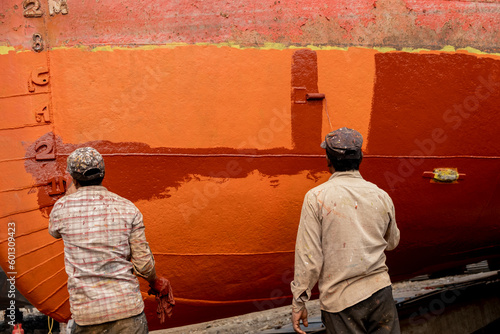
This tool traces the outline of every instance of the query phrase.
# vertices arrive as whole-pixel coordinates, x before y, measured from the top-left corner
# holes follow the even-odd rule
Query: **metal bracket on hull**
[[[439,183],[458,183],[458,179],[463,180],[466,175],[458,172],[457,168],[435,168],[432,172],[428,171],[424,172],[423,175],[424,178],[431,178],[430,182]]]

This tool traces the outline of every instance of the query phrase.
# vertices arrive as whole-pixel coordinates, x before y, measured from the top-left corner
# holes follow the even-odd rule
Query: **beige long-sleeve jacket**
[[[295,272],[291,287],[293,295],[293,310],[297,311],[303,308],[305,303],[311,296],[311,290],[318,281],[321,309],[330,312],[339,312],[369,297],[377,291],[391,284],[384,251],[393,249],[399,244],[400,232],[396,225],[394,205],[389,195],[374,184],[364,180],[358,171],[335,172],[328,181],[309,191],[305,196],[297,236],[295,254]]]

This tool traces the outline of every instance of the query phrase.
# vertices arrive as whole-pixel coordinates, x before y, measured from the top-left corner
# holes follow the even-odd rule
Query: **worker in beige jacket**
[[[361,149],[363,140],[361,134],[355,130],[342,128],[328,134],[321,146],[326,149],[327,162],[332,175],[329,180],[307,192],[303,204],[296,242],[294,280],[290,283],[293,295],[292,310],[292,321],[294,329],[297,333],[305,333],[300,327],[300,319],[307,326],[307,310],[304,303],[311,298],[311,290],[318,281],[322,319],[329,333],[400,333],[398,317],[393,298],[390,278],[386,264],[385,250],[392,250],[398,245],[400,234],[396,224],[394,204],[388,194],[373,184],[363,179],[359,172],[362,155]]]

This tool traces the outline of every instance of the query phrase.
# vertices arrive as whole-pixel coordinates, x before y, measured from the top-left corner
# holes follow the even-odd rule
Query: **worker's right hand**
[[[167,315],[169,319],[173,312],[173,307],[175,306],[175,302],[171,285],[168,279],[161,277],[157,277],[154,282],[150,284],[151,289],[147,293],[151,295],[155,295],[155,298],[158,304],[157,309],[157,314],[161,324],[165,322]]]
[[[303,309],[297,312],[296,312],[292,310],[292,322],[293,328],[296,333],[302,334],[306,334],[300,327],[300,320],[302,320],[303,325],[308,328],[308,318],[307,320],[308,314],[307,309],[304,307]]]
[[[162,277],[158,277],[149,285],[151,289],[148,292],[149,295],[158,295],[162,296],[168,294],[170,289],[171,289],[170,284],[170,283],[167,278]]]

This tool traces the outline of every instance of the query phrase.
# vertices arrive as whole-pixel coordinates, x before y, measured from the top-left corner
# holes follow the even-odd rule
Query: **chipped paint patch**
[[[500,52],[498,40],[498,3],[462,1],[372,0],[341,0],[326,4],[316,0],[296,2],[277,2],[273,0],[248,3],[244,1],[229,2],[223,6],[223,13],[219,2],[206,0],[201,7],[195,3],[153,0],[146,6],[140,4],[116,5],[108,1],[89,1],[71,2],[70,15],[56,15],[46,24],[41,20],[29,27],[29,33],[22,29],[22,11],[17,4],[17,0],[3,0],[17,9],[14,13],[3,14],[0,36],[5,37],[6,42],[19,48],[31,49],[30,36],[38,30],[47,30],[47,45],[56,46],[88,45],[106,49],[113,46],[148,47],[151,43],[167,47],[176,46],[176,43],[221,45],[267,49],[303,47],[309,45],[348,47],[352,46],[369,47],[392,47],[400,50],[405,47],[439,49],[446,45],[452,45],[457,48],[471,47],[488,52]]]

